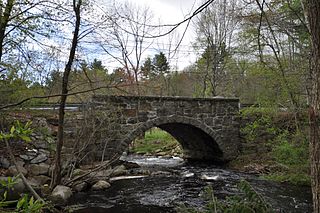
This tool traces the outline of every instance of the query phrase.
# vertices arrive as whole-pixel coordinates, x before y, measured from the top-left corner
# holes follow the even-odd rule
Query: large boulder
[[[52,192],[51,196],[50,197],[52,201],[59,203],[66,203],[68,199],[72,196],[72,192],[71,188],[61,185],[57,185]]]
[[[103,180],[100,180],[94,184],[91,188],[93,191],[99,191],[104,190],[110,187],[111,186],[109,182],[108,184],[108,182]]]
[[[124,165],[120,165],[118,166],[117,166],[113,169],[112,176],[117,176],[126,175],[127,173],[126,167]]]
[[[44,163],[39,163],[41,164],[30,164],[27,168],[29,172],[30,173],[35,176],[40,175],[48,175],[50,165],[49,167],[49,165]]]
[[[20,160],[19,159],[16,163],[18,166],[23,167],[25,164],[25,162]]]
[[[133,162],[124,161],[120,161],[121,164],[125,166],[126,169],[131,169],[140,168],[142,167],[138,164]]]

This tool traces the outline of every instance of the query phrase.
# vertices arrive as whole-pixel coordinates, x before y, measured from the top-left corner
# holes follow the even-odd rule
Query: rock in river
[[[71,188],[67,187],[68,186],[59,185],[57,186],[56,186],[52,192],[51,197],[51,199],[55,202],[60,202],[65,203],[72,195],[72,193]]]
[[[104,190],[110,187],[111,186],[110,183],[107,182],[103,180],[99,180],[98,182],[93,185],[91,189],[95,191]]]
[[[86,190],[88,188],[88,184],[85,182],[82,182],[78,183],[74,185],[72,186],[74,187],[72,187],[74,191],[79,192]]]

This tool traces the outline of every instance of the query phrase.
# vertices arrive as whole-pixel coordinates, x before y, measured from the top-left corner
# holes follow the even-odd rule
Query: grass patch
[[[133,153],[142,154],[148,154],[169,155],[175,155],[173,154],[180,155],[182,153],[180,145],[170,134],[158,128],[153,128],[146,132],[143,138],[138,138],[134,141],[130,147],[129,151]]]

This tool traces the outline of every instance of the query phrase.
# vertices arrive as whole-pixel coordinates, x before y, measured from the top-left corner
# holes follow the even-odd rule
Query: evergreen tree
[[[153,67],[152,62],[150,57],[147,57],[147,58],[144,63],[141,67],[141,75],[143,79],[147,79],[151,77],[150,75],[152,71]]]
[[[152,72],[155,76],[168,74],[169,72],[170,67],[167,59],[165,55],[161,52],[160,53],[155,55],[152,62]]]

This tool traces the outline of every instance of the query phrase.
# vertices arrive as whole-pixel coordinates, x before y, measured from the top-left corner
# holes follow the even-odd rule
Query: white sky
[[[128,3],[142,7],[142,8],[146,7],[150,8],[154,18],[154,23],[149,23],[152,24],[174,24],[180,22],[190,15],[200,4],[203,0],[114,0],[115,2],[124,3],[128,2]],[[193,24],[191,23],[178,50],[178,52],[171,58],[170,63],[171,68],[179,71],[196,61],[196,55],[191,43],[194,42],[195,36],[193,26]],[[87,61],[91,62],[95,58],[101,60],[109,72],[121,66],[121,65],[105,53],[106,52],[94,51],[98,49],[92,46],[93,52],[87,52],[83,55]],[[168,36],[155,40],[151,47],[142,55],[142,63],[147,56],[152,57],[161,51],[167,54],[169,40]],[[171,50],[180,39],[185,29],[186,24],[183,24],[174,31],[176,39],[171,48]],[[112,1],[108,0],[97,0],[96,3],[99,4],[108,5],[112,6]],[[72,35],[72,29],[68,27],[63,29],[67,31],[66,35]],[[67,48],[65,53],[61,53],[60,60],[69,53]],[[56,43],[56,41],[48,41],[48,44]],[[150,39],[146,42],[146,47],[150,43]],[[64,43],[59,45],[65,45]],[[157,32],[154,33],[156,36]]]
[[[154,16],[155,21],[161,20],[161,24],[173,24],[177,23],[181,21],[196,9],[202,1],[200,0],[115,0],[122,3],[127,2],[134,4],[138,6],[145,6],[149,7],[152,12]],[[180,51],[174,56],[170,62],[171,67],[177,66],[179,71],[185,67],[195,62],[196,58],[194,51],[191,47],[191,42],[193,42],[195,37],[194,34],[194,30],[191,23],[179,49]],[[164,37],[155,42],[155,44],[159,43],[161,45],[156,45],[159,49],[164,48],[161,44],[168,44],[168,37]],[[185,29],[186,25],[181,25],[176,31],[177,38],[176,41],[181,37]],[[158,52],[154,51],[150,51],[145,54],[143,58],[148,56],[153,57],[154,54]]]

